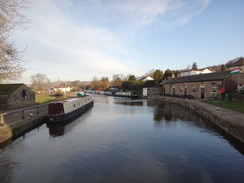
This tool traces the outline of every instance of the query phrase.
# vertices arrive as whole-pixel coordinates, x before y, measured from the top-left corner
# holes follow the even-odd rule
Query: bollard
[[[24,116],[24,110],[22,110],[22,119],[26,118]]]
[[[0,118],[0,126],[4,126],[4,114],[0,114],[1,115]]]

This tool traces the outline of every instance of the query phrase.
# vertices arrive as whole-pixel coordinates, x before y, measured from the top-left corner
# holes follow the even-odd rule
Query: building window
[[[222,86],[222,84],[217,84],[217,89],[220,90],[221,90]]]
[[[26,90],[22,90],[22,99],[26,99]]]

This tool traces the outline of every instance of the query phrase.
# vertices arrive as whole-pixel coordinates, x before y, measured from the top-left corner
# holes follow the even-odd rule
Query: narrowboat
[[[48,106],[48,114],[46,120],[47,123],[53,123],[66,122],[71,119],[81,114],[85,111],[92,107],[93,107],[94,103],[91,96],[84,96],[86,97],[74,98],[73,98],[61,101],[49,103]]]

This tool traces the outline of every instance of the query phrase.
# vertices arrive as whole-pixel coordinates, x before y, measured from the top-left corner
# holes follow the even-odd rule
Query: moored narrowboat
[[[91,96],[84,96],[86,97],[78,98],[73,98],[61,101],[55,102],[48,104],[48,114],[46,120],[47,123],[53,123],[64,122],[76,117],[81,114],[85,111],[92,107],[94,103]]]

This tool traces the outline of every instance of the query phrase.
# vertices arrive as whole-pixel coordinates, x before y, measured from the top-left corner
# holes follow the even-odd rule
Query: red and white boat
[[[90,108],[93,107],[94,103],[91,96],[84,96],[86,97],[77,98],[73,98],[61,101],[50,103],[48,106],[48,114],[46,120],[47,123],[55,123],[64,122],[76,117],[84,112]]]

